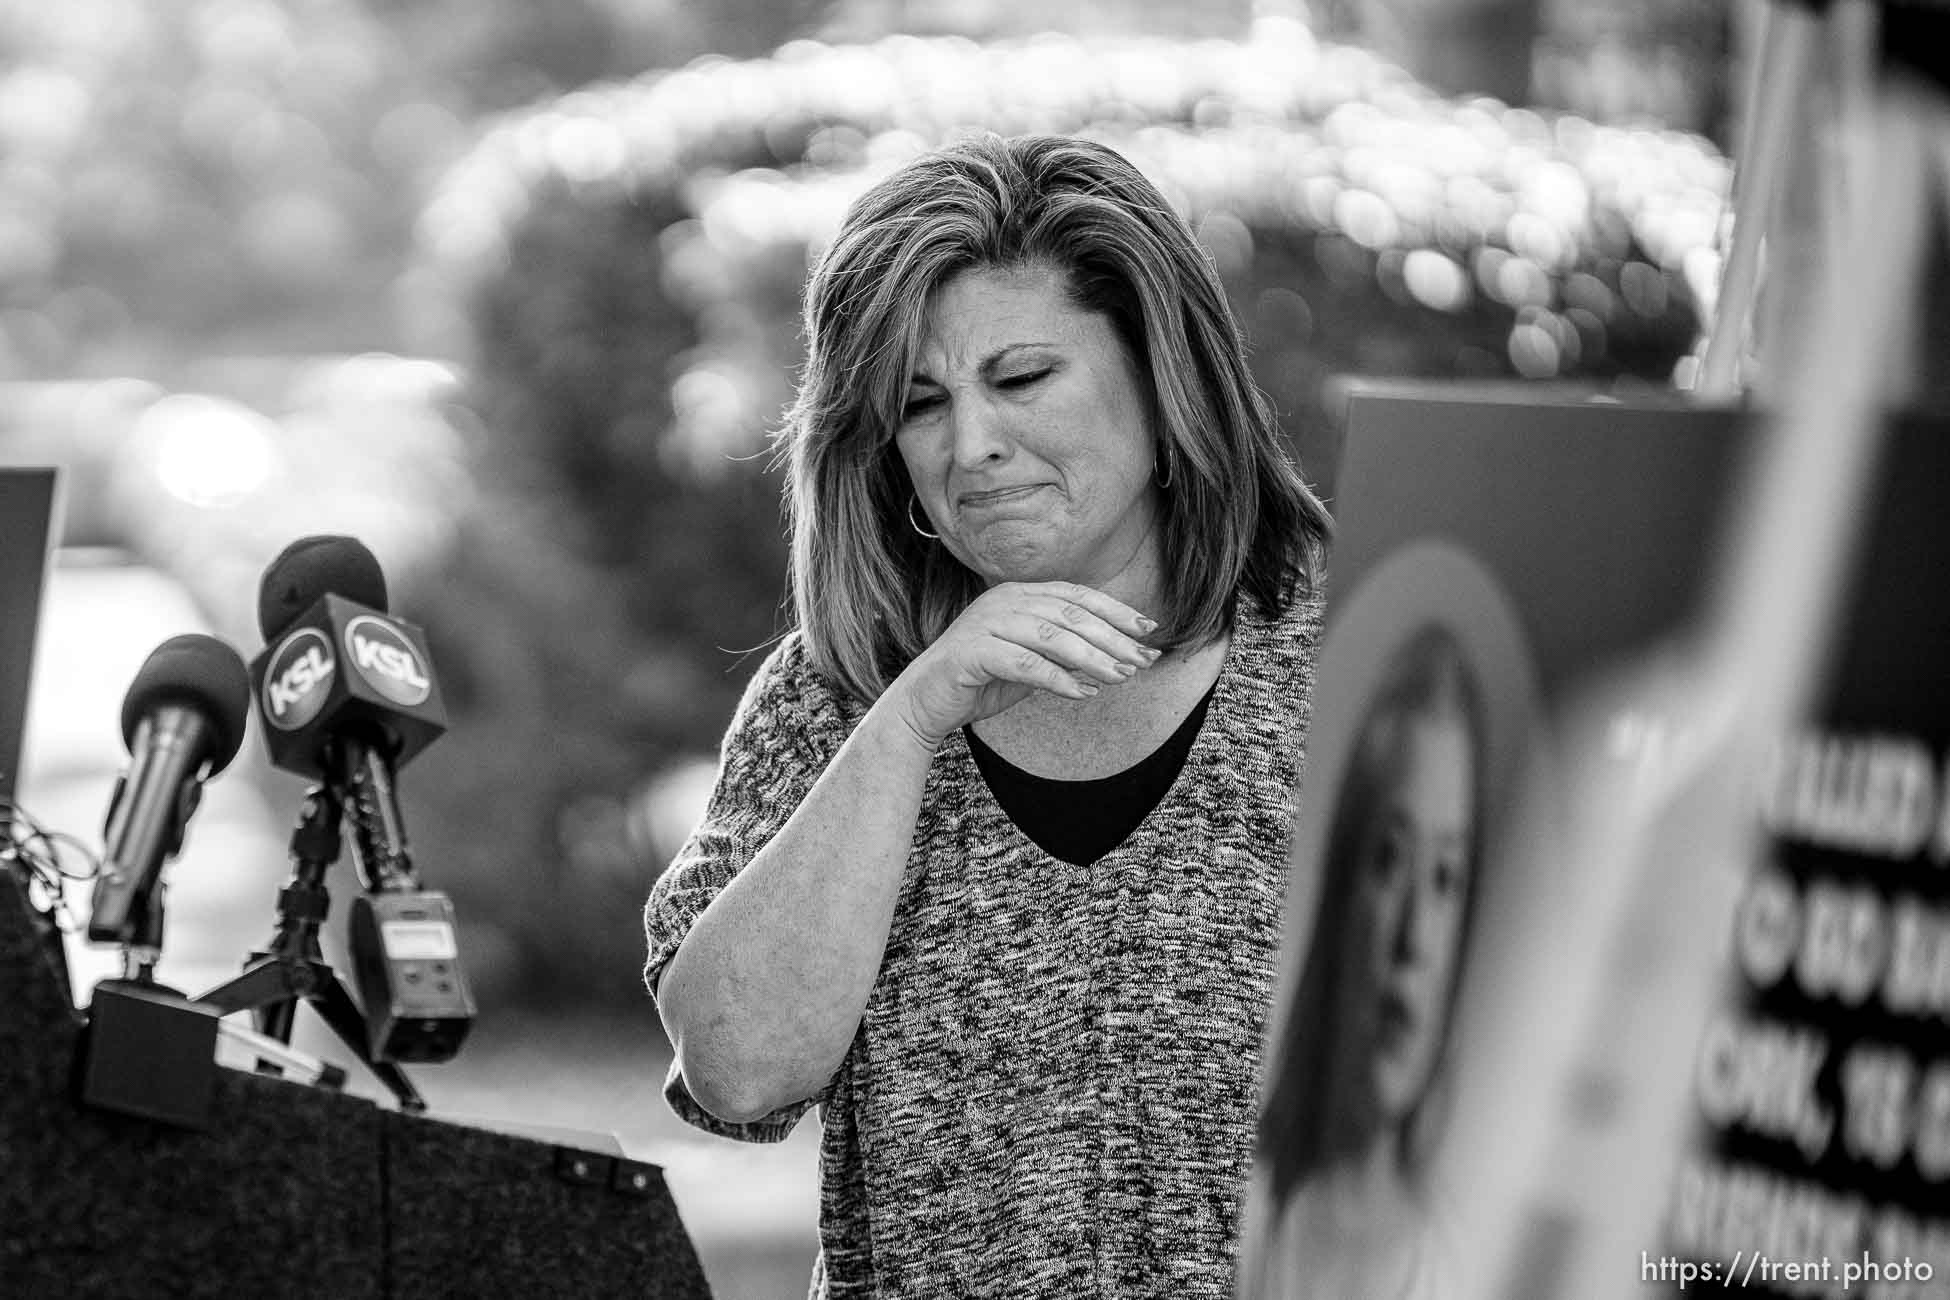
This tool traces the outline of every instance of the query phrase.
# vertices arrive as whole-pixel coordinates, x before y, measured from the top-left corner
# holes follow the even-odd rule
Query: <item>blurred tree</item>
[[[1314,0],[1307,8],[1322,35],[1363,43],[1445,94],[1486,94],[1507,103],[1564,109],[1601,122],[1654,122],[1671,128],[1706,132],[1726,146],[1733,4],[1700,4],[1693,0],[1647,0],[1623,6],[1608,0]]]
[[[1727,149],[1732,146],[1730,118],[1735,81],[1733,36],[1738,3],[1699,4],[1692,0],[1644,0],[1627,6],[1604,0],[1545,0],[1540,38],[1534,58],[1536,102],[1607,122],[1649,121],[1709,135]]]
[[[428,185],[461,152],[477,118],[590,83],[677,64],[707,51],[760,55],[820,20],[827,0],[738,0],[702,7],[671,0],[565,0],[540,6],[515,0],[153,0],[67,0],[59,5],[0,0],[0,377],[134,373],[170,384],[180,369],[211,353],[326,352],[397,348],[402,340],[389,296]]]
[[[1211,0],[1195,5],[1173,0],[1077,0],[1056,10],[1043,0],[836,0],[818,34],[824,39],[845,42],[872,40],[890,33],[925,36],[954,35],[983,39],[1054,32],[1076,35],[1142,34],[1158,36],[1242,38],[1256,13],[1264,8],[1250,0]]]
[[[509,0],[394,0],[374,6],[436,79],[455,87],[470,114],[515,108],[595,82],[636,75],[653,68],[678,66],[707,52],[740,57],[765,54],[791,38],[813,30],[832,6],[832,0],[717,0],[705,6],[675,0],[554,0],[546,5]]]
[[[1396,62],[1439,93],[1454,95],[1485,94],[1513,106],[1531,103],[1531,56],[1539,34],[1543,0],[1360,0],[1356,9],[1361,39],[1379,54]]]
[[[0,215],[12,256],[0,255],[0,362],[10,350],[15,373],[135,373],[161,378],[187,359],[213,351],[331,350],[388,345],[394,334],[384,304],[411,228],[416,193],[459,149],[463,128],[396,38],[351,0],[292,6],[261,0],[163,0],[143,5],[91,0],[49,6],[0,0],[0,41],[11,56],[0,69]]]

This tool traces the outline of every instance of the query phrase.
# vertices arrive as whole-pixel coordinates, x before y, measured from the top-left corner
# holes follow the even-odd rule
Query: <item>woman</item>
[[[1383,1300],[1446,1296],[1457,1290],[1454,1253],[1441,1242],[1441,1210],[1426,1175],[1441,1125],[1441,1084],[1475,890],[1479,854],[1482,722],[1478,688],[1452,634],[1433,625],[1412,636],[1385,668],[1351,753],[1324,853],[1321,903],[1285,1027],[1261,1127],[1254,1204],[1241,1294],[1254,1300],[1294,1297]]]
[[[650,895],[646,973],[677,1054],[666,1095],[685,1118],[726,1136],[776,1141],[817,1101],[824,1119],[818,1296],[1229,1295],[1238,1203],[1249,1162],[1257,1057],[1275,959],[1290,808],[1308,709],[1326,515],[1285,456],[1211,267],[1156,189],[1112,150],[1079,140],[984,138],[917,159],[858,199],[807,286],[807,368],[782,437],[790,456],[796,628],[758,671],[731,725],[707,816]]]

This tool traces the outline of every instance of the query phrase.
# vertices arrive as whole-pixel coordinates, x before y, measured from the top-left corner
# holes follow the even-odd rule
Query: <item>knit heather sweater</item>
[[[1321,607],[1303,598],[1270,623],[1245,598],[1207,717],[1175,784],[1126,841],[1086,867],[1061,862],[1039,849],[998,808],[959,731],[933,757],[881,970],[844,1063],[819,1094],[747,1125],[726,1124],[701,1111],[674,1067],[665,1094],[681,1117],[715,1134],[751,1141],[779,1141],[816,1101],[822,1109],[820,1244],[813,1297],[1141,1297],[1231,1300],[1241,1201],[1250,1169],[1264,1028],[1275,984],[1291,816],[1308,717]],[[786,638],[756,674],[730,726],[706,818],[653,889],[646,910],[650,985],[711,898],[782,826],[866,710],[815,672],[797,633]]]

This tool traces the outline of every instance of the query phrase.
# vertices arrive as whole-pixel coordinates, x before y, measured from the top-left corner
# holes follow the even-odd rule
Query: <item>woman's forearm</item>
[[[867,714],[781,830],[706,908],[671,958],[659,981],[658,1006],[689,1089],[704,1109],[731,1122],[750,1120],[816,1091],[838,1067],[850,1044],[878,973],[904,872],[932,750],[886,697]]]
[[[781,830],[704,910],[669,962],[659,984],[659,1006],[690,1092],[707,1111],[729,1120],[751,1119],[817,1091],[844,1060],[879,971],[910,848],[929,762],[942,740],[961,725],[1003,712],[1037,691],[1084,700],[1152,665],[1160,653],[1137,640],[1157,625],[1113,596],[1071,582],[1001,583],[978,596],[878,699]]]

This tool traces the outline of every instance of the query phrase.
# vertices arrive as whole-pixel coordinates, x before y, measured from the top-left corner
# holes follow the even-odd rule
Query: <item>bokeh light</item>
[[[204,509],[234,506],[264,488],[277,468],[278,429],[272,421],[235,401],[195,394],[173,394],[151,405],[136,421],[133,435],[138,453],[153,457],[155,472],[163,488],[180,501]]]

